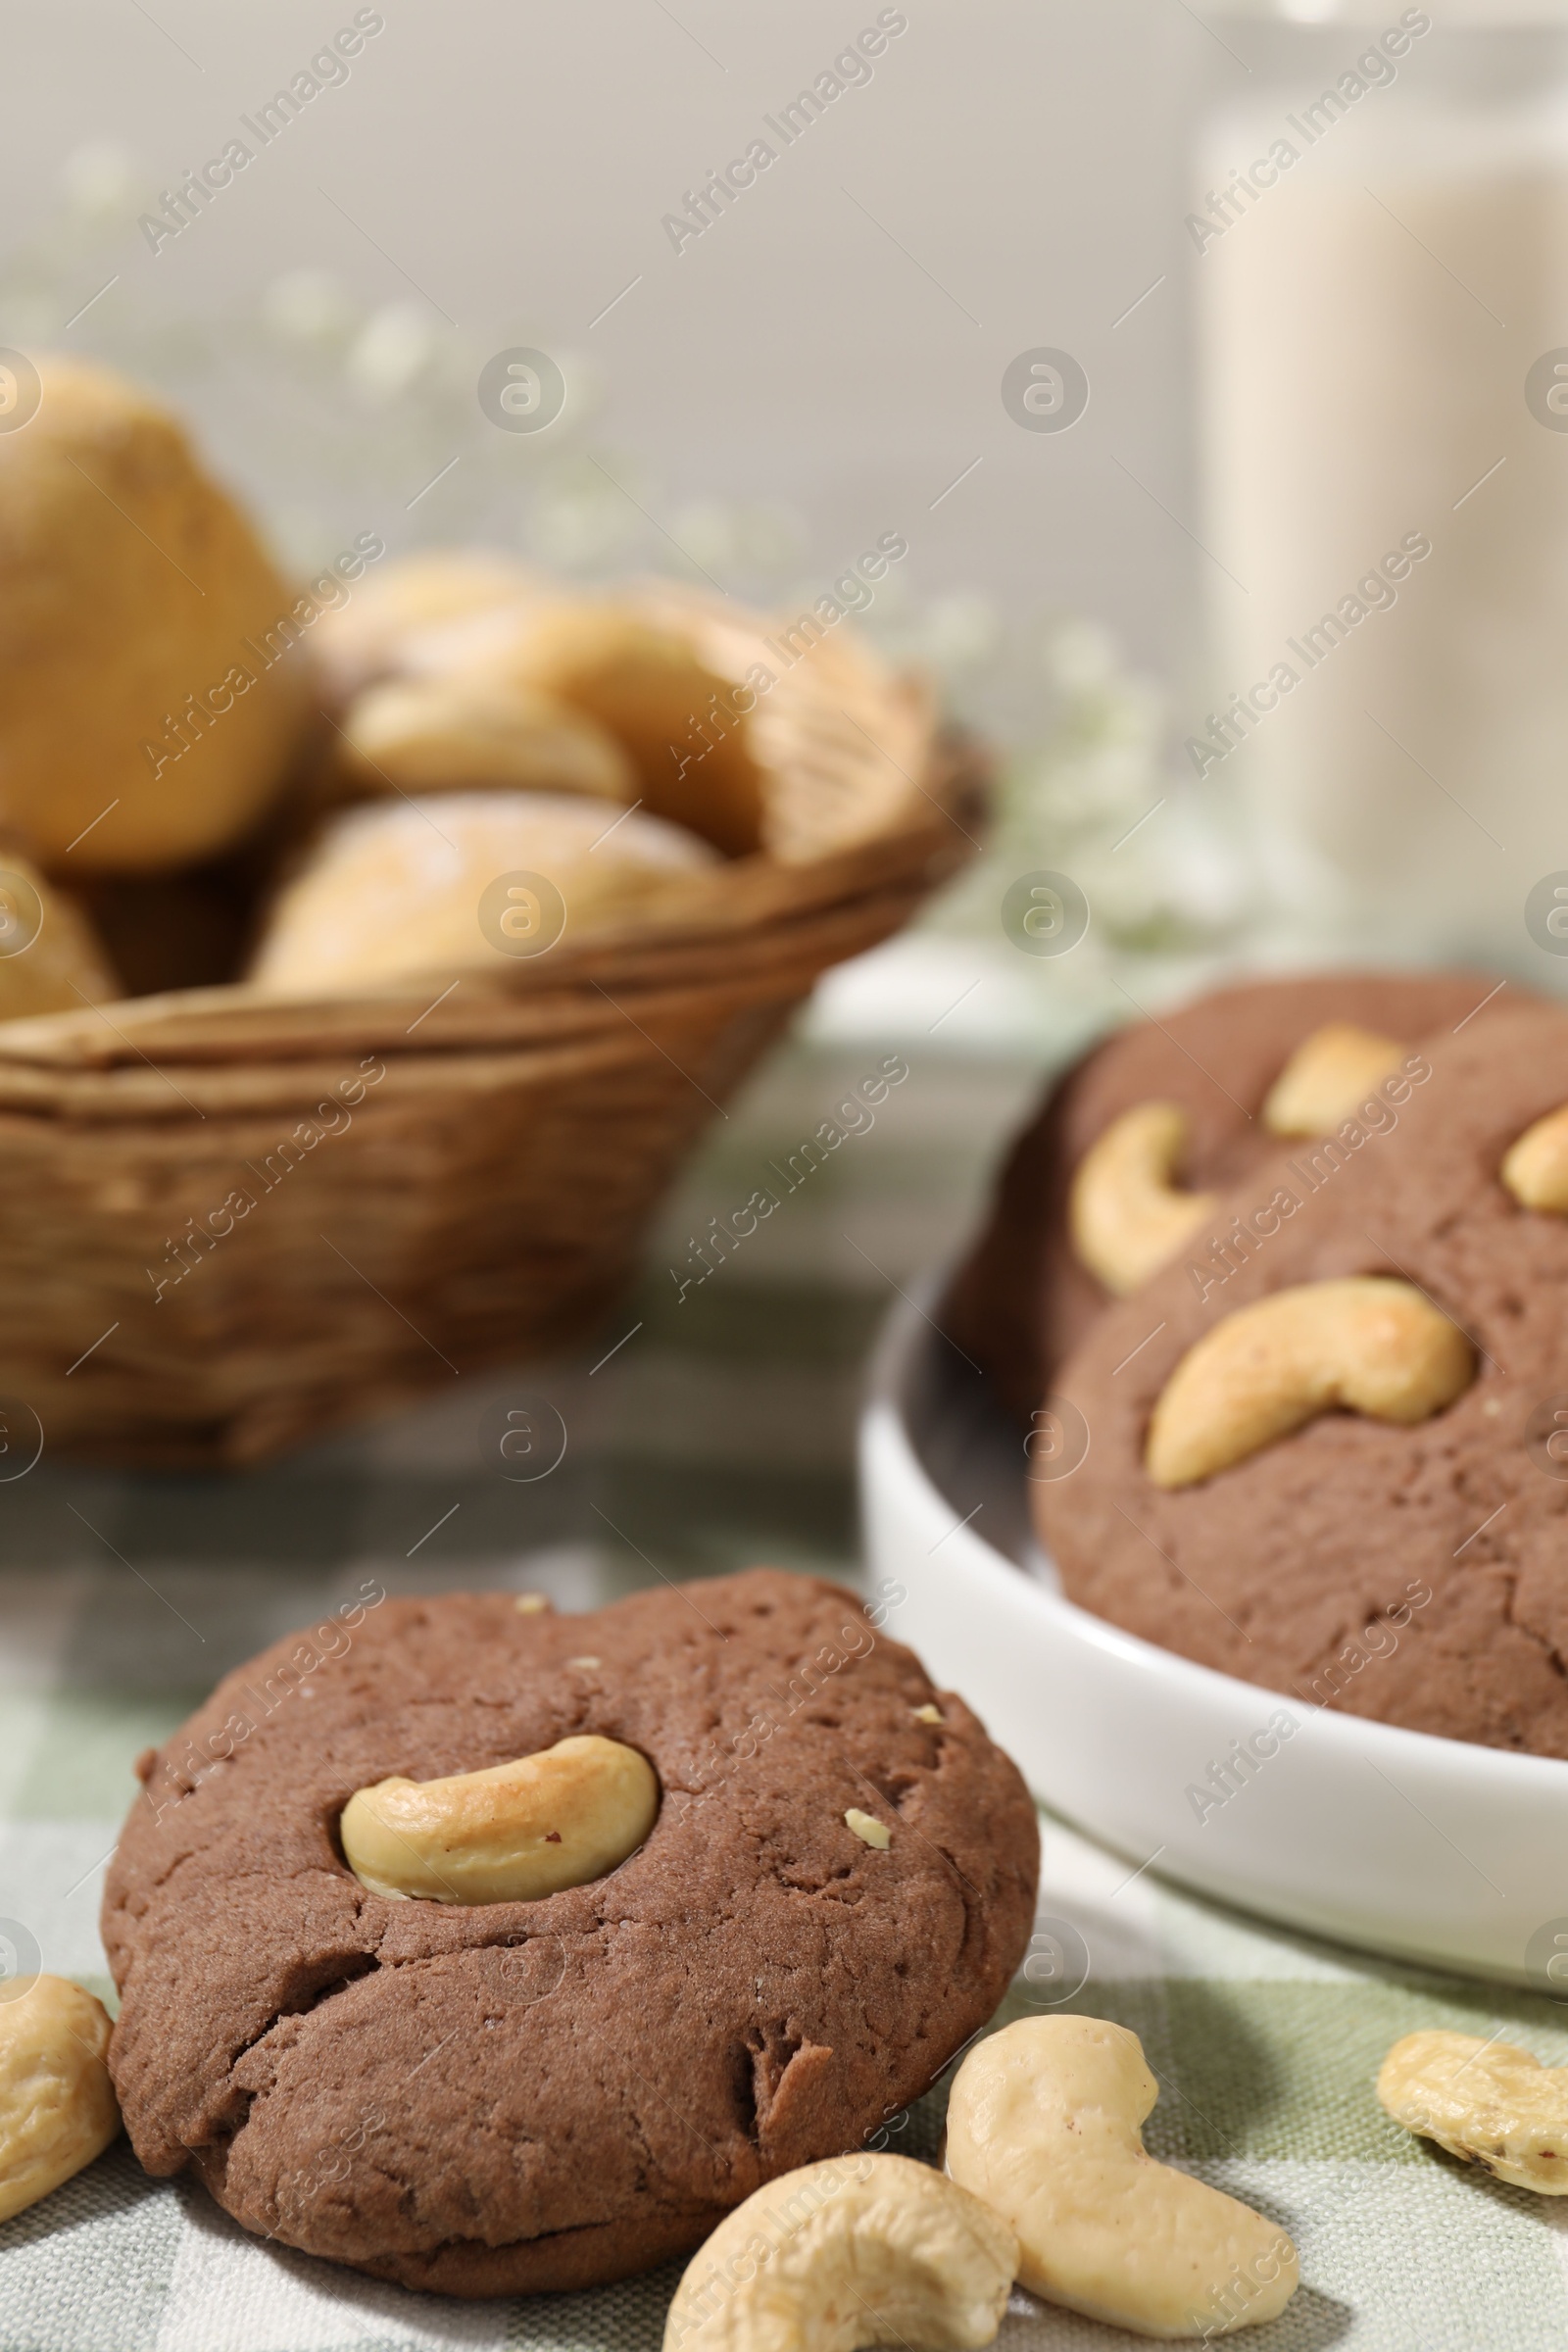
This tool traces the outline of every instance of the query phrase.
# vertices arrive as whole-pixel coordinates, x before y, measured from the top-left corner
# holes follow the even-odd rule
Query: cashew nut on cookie
[[[1500,1179],[1521,1205],[1545,1212],[1568,1213],[1568,1105],[1563,1105],[1532,1124],[1514,1143],[1501,1163]]]
[[[1413,1285],[1386,1277],[1349,1277],[1287,1288],[1225,1316],[1180,1359],[1153,1407],[1145,1464],[1153,1483],[1174,1490],[1212,1477],[1328,1411],[1342,1408],[1394,1424],[1414,1425],[1455,1400],[1474,1377],[1475,1353],[1467,1337]]]
[[[1111,1122],[1087,1152],[1074,1174],[1069,1204],[1070,1233],[1079,1258],[1112,1294],[1122,1296],[1140,1288],[1212,1212],[1214,1195],[1181,1192],[1173,1181],[1189,1127],[1186,1113],[1175,1103],[1152,1102],[1134,1106]]]
[[[1400,1067],[1406,1051],[1402,1045],[1353,1024],[1336,1022],[1321,1027],[1304,1039],[1283,1067],[1264,1103],[1261,1117],[1269,1132],[1279,1137],[1326,1135],[1351,1114],[1370,1094]]]
[[[362,1884],[382,1896],[469,1904],[533,1900],[604,1876],[645,1841],[659,1809],[659,1786],[652,1768],[637,1750],[602,1737],[569,1737],[545,1751],[481,1770],[422,1783],[393,1777],[356,1792],[342,1811],[340,1831],[345,1857]]]

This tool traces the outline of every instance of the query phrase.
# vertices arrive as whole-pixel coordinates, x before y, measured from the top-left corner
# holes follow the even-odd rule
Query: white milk
[[[1281,894],[1306,929],[1386,950],[1468,953],[1529,969],[1544,961],[1524,931],[1524,899],[1542,874],[1568,867],[1568,434],[1538,422],[1525,404],[1526,373],[1542,354],[1568,343],[1568,101],[1540,87],[1522,102],[1432,94],[1443,28],[1436,26],[1388,86],[1374,88],[1308,144],[1302,82],[1259,96],[1216,124],[1201,163],[1207,191],[1286,136],[1300,155],[1197,260],[1206,491],[1218,691],[1247,691],[1274,673],[1275,708],[1230,727],[1241,743],[1207,772],[1239,787],[1269,847]],[[1368,35],[1345,29],[1341,65],[1351,68]],[[1224,746],[1195,710],[1193,735]]]

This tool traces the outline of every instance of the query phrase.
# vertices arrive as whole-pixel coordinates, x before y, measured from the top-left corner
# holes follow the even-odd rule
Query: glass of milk
[[[1188,762],[1234,797],[1264,857],[1284,927],[1303,944],[1398,956],[1466,955],[1567,986],[1568,923],[1545,929],[1541,885],[1568,872],[1568,9],[1359,3],[1352,13],[1279,9],[1216,20],[1247,77],[1202,131],[1187,226],[1194,250],[1214,662],[1185,742]]]

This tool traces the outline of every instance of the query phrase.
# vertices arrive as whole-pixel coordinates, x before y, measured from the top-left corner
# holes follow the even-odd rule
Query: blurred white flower
[[[592,571],[625,557],[643,528],[642,517],[629,499],[596,469],[579,472],[574,469],[569,476],[544,484],[530,508],[529,552],[548,566],[570,572]]]
[[[1124,682],[1119,649],[1110,631],[1095,623],[1068,620],[1050,627],[1044,649],[1044,665],[1050,678],[1067,694]]]
[[[77,146],[67,155],[60,168],[60,183],[68,204],[74,213],[92,220],[106,221],[133,208],[143,176],[130,151],[113,141],[90,141]]]
[[[939,928],[995,937],[998,906],[1009,879],[1034,867],[1069,872],[1094,909],[1094,927],[1077,977],[1092,994],[1121,955],[1188,957],[1208,953],[1240,921],[1247,898],[1249,856],[1218,808],[1165,764],[1165,700],[1152,681],[1130,669],[1112,633],[1097,624],[1059,618],[997,649],[995,670],[1012,710],[1000,731],[1017,747],[1002,770],[988,854],[959,880],[930,919]],[[1046,980],[1058,993],[1062,978],[1053,962]]]
[[[330,271],[316,268],[301,268],[281,274],[267,287],[261,300],[264,324],[284,342],[325,344],[345,337],[355,323],[356,312],[339,280]]]
[[[702,566],[722,573],[732,573],[739,568],[740,510],[718,500],[703,500],[677,508],[669,519],[670,534],[680,548]]]
[[[428,369],[437,355],[441,338],[425,310],[412,303],[399,302],[383,306],[371,315],[351,347],[346,364],[347,376],[366,396],[378,401],[388,401],[408,389]]]
[[[1001,619],[994,602],[977,592],[960,591],[935,597],[925,609],[921,633],[925,660],[940,675],[947,676],[967,670],[993,658],[1001,639]]]
[[[772,577],[779,577],[791,564],[799,564],[805,542],[805,528],[798,513],[780,503],[761,502],[748,505],[741,510],[741,556],[747,570]]]
[[[291,501],[273,508],[270,516],[271,541],[286,579],[303,578],[330,556],[331,527],[318,506],[304,501]]]
[[[899,665],[933,674],[941,688],[950,695],[993,662],[1004,645],[1003,621],[993,601],[975,591],[953,591],[921,603],[905,580],[893,575],[882,584],[867,620],[885,655]]]
[[[711,499],[690,502],[677,510],[670,521],[671,536],[698,564],[721,576],[778,578],[788,566],[801,561],[803,534],[795,514],[782,506]]]

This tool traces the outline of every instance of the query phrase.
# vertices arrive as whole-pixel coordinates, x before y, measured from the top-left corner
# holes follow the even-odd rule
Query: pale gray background
[[[870,532],[904,530],[916,593],[968,586],[1110,621],[1140,659],[1167,667],[1192,658],[1196,550],[1185,310],[1194,255],[1183,231],[1184,161],[1197,109],[1246,83],[1226,45],[1179,0],[911,0],[908,30],[710,233],[676,257],[659,223],[702,172],[731,156],[877,12],[875,1],[581,0],[569,8],[481,0],[452,8],[386,0],[386,30],[179,242],[153,256],[128,226],[120,295],[146,306],[242,303],[284,269],[322,263],[373,300],[416,299],[406,278],[317,191],[324,187],[464,329],[491,348],[526,317],[546,346],[592,357],[603,383],[602,434],[647,463],[671,506],[697,495],[780,497],[808,519],[808,573],[839,570]],[[352,3],[223,6],[174,0],[59,0],[47,10],[8,9],[0,133],[8,169],[7,238],[24,238],[47,212],[62,157],[88,139],[131,146],[163,184],[203,159],[353,12]],[[1003,413],[998,384],[1020,348],[1067,346],[1092,377],[1091,411],[1070,434],[1025,434]],[[218,416],[205,420],[230,471],[253,470]],[[595,329],[588,322],[639,271],[644,281]],[[977,456],[981,466],[933,512],[931,501]],[[417,519],[426,539],[440,522],[439,490]],[[1162,273],[1165,281],[1118,327],[1117,318]]]

